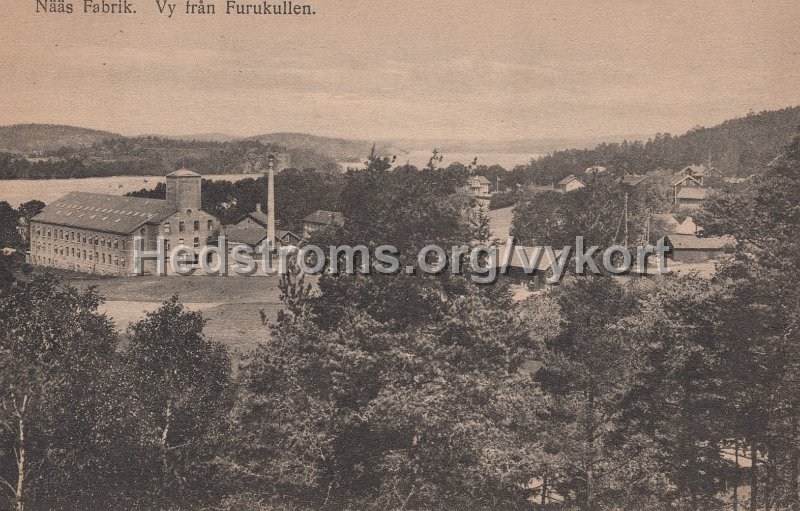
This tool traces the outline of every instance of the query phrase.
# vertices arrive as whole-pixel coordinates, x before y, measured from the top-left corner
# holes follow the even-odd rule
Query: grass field
[[[489,217],[491,226],[492,236],[499,239],[504,242],[507,238],[511,229],[513,217],[513,207],[508,207],[495,210],[487,210],[487,216]]]
[[[152,276],[130,277],[91,277],[79,278],[71,282],[77,287],[95,286],[100,293],[109,300],[120,300],[142,302],[162,302],[176,293],[182,302],[193,303],[256,303],[277,301],[279,294],[278,286],[279,278],[275,276],[255,276],[251,277],[235,276],[221,277],[198,275],[194,276]]]
[[[233,352],[244,352],[269,338],[269,328],[262,323],[260,311],[264,311],[270,320],[274,320],[281,307],[277,277],[219,277],[197,276],[184,277],[176,276],[165,277],[150,276],[146,277],[102,278],[64,277],[64,280],[79,288],[94,286],[107,301],[101,308],[114,322],[123,335],[130,324],[144,317],[146,313],[155,310],[175,293],[188,309],[201,312],[208,322],[205,331],[209,338],[225,343]]]

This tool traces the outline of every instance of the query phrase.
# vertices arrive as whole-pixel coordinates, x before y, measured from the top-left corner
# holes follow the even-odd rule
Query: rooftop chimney
[[[255,208],[256,212],[261,213],[262,211],[261,205],[260,203],[256,203]]]
[[[267,241],[273,246],[275,246],[275,206],[274,183],[274,158],[271,154],[268,158],[268,193],[267,204],[268,212]]]

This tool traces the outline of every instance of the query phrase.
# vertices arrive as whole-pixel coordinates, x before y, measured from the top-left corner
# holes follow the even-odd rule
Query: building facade
[[[185,245],[195,252],[195,261],[199,262],[197,255],[219,232],[219,222],[215,217],[201,210],[200,175],[183,168],[166,176],[166,200],[130,197],[81,192],[73,192],[52,203],[31,220],[29,262],[35,265],[93,274],[123,276],[134,274],[134,239],[141,236],[144,250],[153,251],[157,249],[158,236],[164,236],[165,253],[180,245]],[[155,272],[157,261],[151,258],[142,265],[146,274]]]
[[[565,193],[571,192],[585,187],[585,184],[579,179],[573,175],[569,175],[560,181],[556,184],[556,188],[561,191]]]
[[[736,243],[734,238],[730,236],[714,237],[703,237],[691,234],[671,234],[665,237],[665,242],[670,249],[668,256],[677,262],[696,263],[718,258],[724,254],[732,251]]]
[[[488,179],[484,176],[480,175],[471,176],[468,180],[467,189],[470,193],[476,196],[486,196],[490,194],[490,183]]]
[[[679,209],[686,210],[698,209],[706,199],[708,195],[707,189],[703,188],[690,187],[686,187],[678,190],[675,196],[675,203]]]

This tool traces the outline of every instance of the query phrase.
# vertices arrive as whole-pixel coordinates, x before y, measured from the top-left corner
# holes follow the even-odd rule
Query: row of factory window
[[[170,222],[163,222],[163,228],[164,234],[172,234],[172,228]],[[186,224],[183,220],[178,223],[178,232],[181,233],[186,232]],[[194,220],[193,225],[193,229],[195,232],[200,231],[201,224],[200,220]],[[207,222],[207,231],[213,231],[214,227],[213,220],[208,219]]]
[[[170,240],[166,239],[164,240],[165,248],[165,253],[169,253],[172,247],[171,248]],[[193,237],[193,248],[200,248],[200,237]],[[178,238],[178,246],[185,245],[185,238]]]
[[[54,246],[37,243],[35,247],[37,251],[46,251],[46,253],[51,253],[62,256],[91,261],[95,261],[97,263],[118,266],[125,266],[125,258],[110,254],[88,251],[79,249],[77,250],[73,247]],[[37,256],[37,261],[40,260],[43,262],[44,258]],[[50,258],[48,261],[52,261]]]
[[[156,246],[156,242],[152,242],[148,243],[147,240],[144,240],[143,245],[143,250],[153,250]],[[166,253],[170,252],[172,248],[171,243],[169,239],[164,239],[164,248]],[[200,248],[200,237],[193,237],[193,248]],[[185,238],[179,238],[177,246],[185,245],[186,243]],[[144,229],[143,228],[141,234],[144,238],[145,234]],[[124,240],[123,242],[123,249],[124,247]]]
[[[106,246],[110,248],[119,249],[121,244],[123,251],[125,248],[125,240],[123,239],[94,235],[73,231],[35,226],[34,237],[40,238],[55,239],[99,246]],[[170,222],[165,222],[163,225],[164,234],[172,234]],[[178,227],[178,232],[186,232],[185,222],[181,221]],[[194,231],[200,231],[200,221],[196,219],[193,223]],[[212,220],[207,220],[207,229],[213,232],[214,225]],[[142,236],[146,233],[142,228]]]
[[[116,237],[93,235],[69,230],[48,228],[37,226],[34,232],[34,239],[55,239],[99,246],[117,249],[121,247],[125,251],[125,240]]]
[[[101,274],[112,274],[119,273],[112,270],[107,271],[104,269],[98,269],[92,264],[87,265],[82,267],[80,264],[68,263],[56,259],[37,256],[33,260],[35,264],[67,268],[77,272],[86,271],[93,273],[97,272]]]

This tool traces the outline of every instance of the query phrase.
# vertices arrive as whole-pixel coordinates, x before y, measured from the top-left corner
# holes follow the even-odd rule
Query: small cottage
[[[556,188],[557,189],[565,193],[577,190],[586,187],[584,183],[574,175],[569,175],[557,183]]]

